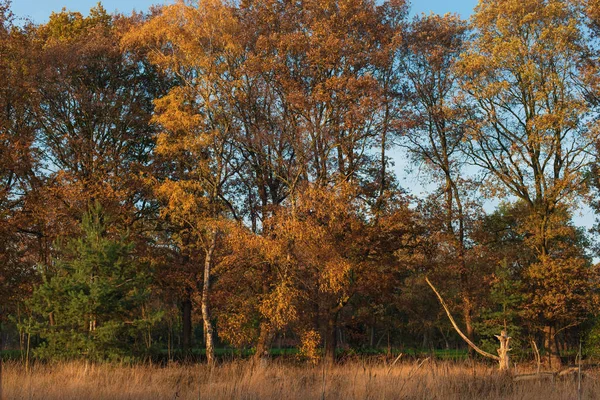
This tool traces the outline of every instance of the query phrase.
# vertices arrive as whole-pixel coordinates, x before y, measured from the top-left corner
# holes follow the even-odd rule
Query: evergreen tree
[[[134,258],[134,247],[126,234],[115,237],[108,230],[109,222],[100,205],[96,204],[85,215],[82,222],[82,237],[68,241],[65,245],[58,243],[61,256],[54,260],[56,272],[51,276],[43,276],[43,283],[35,290],[30,303],[32,310],[41,317],[36,327],[43,344],[39,349],[39,356],[46,358],[72,358],[83,357],[96,360],[122,359],[141,354],[152,346],[150,329],[161,318],[161,313],[152,309],[149,305],[150,293],[150,275],[144,270],[144,266]]]

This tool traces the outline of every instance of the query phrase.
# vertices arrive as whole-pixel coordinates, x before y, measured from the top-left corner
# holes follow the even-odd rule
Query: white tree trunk
[[[217,238],[217,231],[213,230],[211,233],[210,243],[206,255],[204,266],[203,289],[202,294],[201,307],[204,327],[204,331],[206,346],[206,356],[208,365],[213,365],[215,361],[214,344],[214,331],[211,319],[211,311],[209,299],[210,291],[210,280],[213,261],[213,257],[216,246]]]

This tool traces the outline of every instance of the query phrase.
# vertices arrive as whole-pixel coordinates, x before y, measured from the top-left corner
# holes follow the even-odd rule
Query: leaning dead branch
[[[500,342],[500,347],[498,350],[498,356],[487,352],[481,349],[472,342],[460,329],[454,319],[448,307],[440,294],[428,278],[429,277],[425,277],[426,281],[436,295],[440,303],[444,309],[452,325],[456,331],[467,344],[479,354],[485,357],[498,361],[500,370],[508,370],[509,366],[509,357],[508,352],[510,351],[509,344],[510,338],[503,330],[500,335],[496,335]]]
[[[540,373],[541,369],[541,357],[536,343],[535,340],[531,339],[532,345],[536,359],[537,369],[537,373]]]

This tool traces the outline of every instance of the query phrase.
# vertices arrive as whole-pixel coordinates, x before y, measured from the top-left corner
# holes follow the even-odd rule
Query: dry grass
[[[406,361],[390,368],[382,363],[368,362],[352,362],[324,369],[320,366],[313,366],[276,363],[254,366],[245,361],[224,363],[211,370],[204,365],[140,366],[89,365],[78,363],[51,365],[36,364],[28,373],[21,364],[5,363],[2,375],[2,394],[4,399],[270,399],[322,399],[346,399],[547,399],[577,399],[577,380],[572,378],[556,380],[515,382],[509,377],[499,376],[493,367],[467,363]],[[583,399],[594,399],[600,397],[600,383],[597,370],[583,380]]]

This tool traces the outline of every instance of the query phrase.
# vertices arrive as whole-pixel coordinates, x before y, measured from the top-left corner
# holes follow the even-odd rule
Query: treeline
[[[600,351],[599,273],[593,236],[574,225],[572,217],[581,203],[597,208],[600,76],[600,3],[596,0],[481,0],[468,23],[455,15],[421,15],[410,19],[405,1],[339,0],[207,0],[156,7],[143,14],[109,15],[99,4],[88,15],[62,10],[40,25],[17,20],[6,0],[0,4],[0,298],[3,346],[50,359],[123,360],[204,349],[209,364],[215,361],[215,346],[254,350],[255,357],[264,357],[273,346],[298,347],[304,357],[335,359],[337,352],[369,349],[463,347],[423,277],[428,276],[446,299],[465,334],[488,349],[495,345],[493,336],[505,328],[514,339],[514,352],[527,351],[534,340],[554,366],[583,342],[587,355]],[[429,190],[427,196],[415,197],[401,187],[393,170],[392,155],[407,161]],[[482,206],[489,199],[499,206],[494,210]]]

